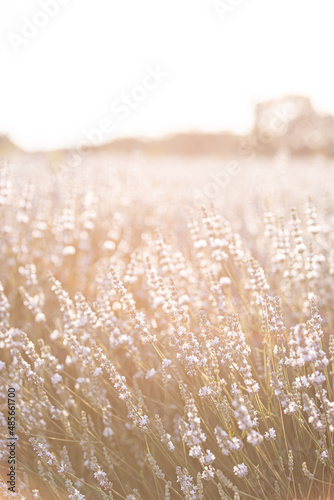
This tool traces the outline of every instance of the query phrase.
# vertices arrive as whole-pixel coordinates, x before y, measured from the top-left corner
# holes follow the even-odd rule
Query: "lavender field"
[[[334,299],[334,171],[332,162],[321,158],[297,160],[282,152],[275,157],[243,161],[197,158],[91,155],[75,168],[66,167],[66,158],[39,157],[0,163],[0,211],[1,223],[0,308],[1,470],[0,497],[25,499],[178,500],[246,500],[250,499],[327,500],[334,499],[334,371],[333,303]],[[16,491],[8,490],[8,388],[15,389],[15,401]]]

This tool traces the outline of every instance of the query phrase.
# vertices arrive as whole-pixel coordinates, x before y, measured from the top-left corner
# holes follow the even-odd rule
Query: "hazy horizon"
[[[260,0],[224,2],[215,0],[179,3],[175,0],[167,3],[145,0],[140,3],[130,0],[121,4],[102,0],[93,4],[71,0],[33,0],[26,2],[2,3],[2,15],[0,21],[3,77],[0,81],[0,133],[7,135],[24,150],[38,150],[77,147],[87,136],[86,132],[103,126],[103,143],[119,137],[161,137],[172,133],[196,130],[212,132],[230,130],[237,133],[245,133],[251,129],[254,107],[257,102],[291,94],[309,96],[317,110],[334,114],[333,76],[329,64],[334,44],[334,33],[331,26],[334,6],[329,0],[323,0],[315,7],[313,2],[297,0],[291,5],[287,0],[277,3]]]

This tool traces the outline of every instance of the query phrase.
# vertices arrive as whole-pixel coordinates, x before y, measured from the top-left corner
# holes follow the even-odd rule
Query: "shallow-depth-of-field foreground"
[[[1,270],[0,279],[1,498],[120,500],[249,500],[329,500],[334,498],[334,467],[333,444],[334,420],[334,346],[333,323],[334,233],[334,165],[319,158],[296,161],[283,154],[275,158],[234,164],[217,160],[197,159],[90,156],[76,168],[57,165],[52,158],[1,163],[0,169]],[[15,494],[8,490],[8,431],[11,413],[7,401],[9,387],[15,390]]]

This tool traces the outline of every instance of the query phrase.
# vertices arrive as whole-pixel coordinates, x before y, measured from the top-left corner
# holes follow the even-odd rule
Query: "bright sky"
[[[141,135],[156,136],[176,131],[193,130],[224,130],[247,131],[251,125],[254,105],[257,101],[293,93],[311,96],[316,108],[334,113],[334,82],[333,59],[334,37],[334,0],[142,0],[0,0],[0,133],[6,133],[21,146],[29,150],[76,146],[88,136],[93,141],[106,141],[118,136]],[[220,16],[214,6],[220,4]]]

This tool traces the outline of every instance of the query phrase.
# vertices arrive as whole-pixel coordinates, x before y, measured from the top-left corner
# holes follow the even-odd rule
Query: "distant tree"
[[[281,147],[288,147],[292,152],[302,154],[307,154],[311,152],[320,152],[331,155],[334,154],[334,117],[330,115],[316,112],[313,107],[310,98],[300,96],[290,95],[285,97],[271,100],[257,104],[255,111],[253,134],[264,152],[268,152],[272,153]]]
[[[19,149],[6,135],[0,134],[0,154],[6,154],[10,153],[14,151],[18,151]]]

